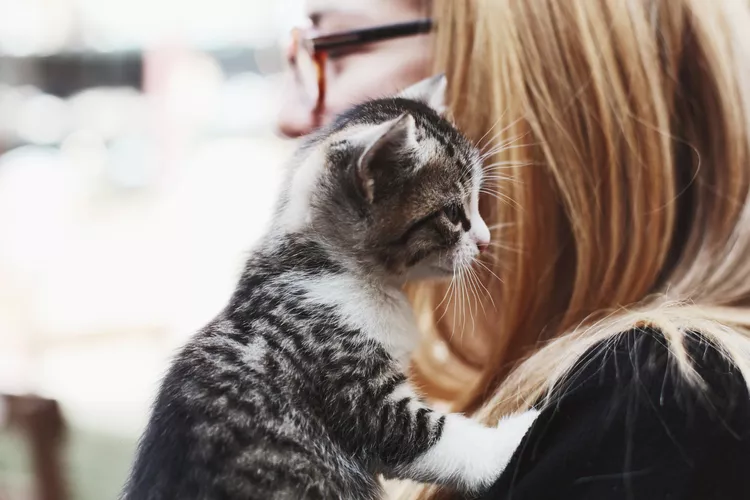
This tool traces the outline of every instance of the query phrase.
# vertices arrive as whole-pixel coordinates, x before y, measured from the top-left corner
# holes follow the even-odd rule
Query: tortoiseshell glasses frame
[[[328,34],[315,36],[303,28],[293,28],[291,35],[291,42],[287,52],[287,59],[299,82],[314,104],[313,112],[319,115],[325,105],[326,87],[326,66],[330,51],[334,50],[351,49],[366,44],[427,33],[433,30],[433,23],[431,19],[420,19],[413,21],[370,27],[356,30],[336,32]]]

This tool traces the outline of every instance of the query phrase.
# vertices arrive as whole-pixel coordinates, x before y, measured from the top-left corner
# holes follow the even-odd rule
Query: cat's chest
[[[418,342],[418,335],[411,307],[403,294],[396,290],[389,291],[375,290],[348,276],[332,276],[306,284],[308,301],[334,306],[339,318],[347,327],[358,330],[368,337],[379,342],[394,359],[405,369]]]
[[[403,301],[392,302],[387,304],[369,303],[362,301],[358,307],[356,303],[351,304],[353,314],[348,315],[367,336],[381,343],[393,358],[397,360],[405,372],[412,354],[417,345],[418,338],[416,326],[410,306],[404,297]]]

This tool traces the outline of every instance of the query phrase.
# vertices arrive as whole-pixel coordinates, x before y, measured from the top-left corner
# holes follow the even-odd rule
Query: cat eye
[[[422,217],[414,222],[397,238],[392,243],[403,244],[409,239],[411,235],[418,231],[422,228],[437,221],[445,217],[454,225],[462,225],[466,228],[468,221],[460,205],[454,204],[437,210]]]
[[[325,101],[326,81],[326,66],[329,60],[344,54],[350,54],[365,45],[382,41],[428,33],[433,30],[433,23],[431,19],[422,19],[413,21],[370,27],[358,30],[337,32],[313,37],[310,32],[299,27],[292,30],[290,44],[287,50],[287,61],[294,72],[297,80],[314,105],[313,113],[318,114],[322,112]]]
[[[443,210],[443,212],[450,222],[456,225],[462,224],[465,217],[463,211],[461,207],[455,204],[447,205]]]

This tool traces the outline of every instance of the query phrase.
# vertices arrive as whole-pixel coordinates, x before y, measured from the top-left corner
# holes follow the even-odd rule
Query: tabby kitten
[[[434,109],[442,104],[445,81],[441,76],[416,85],[398,97],[369,101],[339,116],[329,127],[307,140],[296,155],[272,227],[248,261],[233,297],[224,311],[189,342],[174,360],[158,395],[123,497],[128,500],[281,499],[375,499],[382,495],[376,475],[447,484],[472,492],[486,487],[499,476],[537,414],[532,412],[501,421],[497,428],[487,428],[459,414],[442,414],[423,404],[403,375],[418,337],[411,309],[401,289],[405,281],[418,278],[443,278],[470,264],[489,241],[489,230],[477,212],[482,170],[477,150]]]

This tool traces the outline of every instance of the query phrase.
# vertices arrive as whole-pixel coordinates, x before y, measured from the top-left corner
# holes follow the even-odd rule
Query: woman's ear
[[[397,97],[423,102],[429,106],[442,116],[446,113],[446,98],[447,80],[444,73],[441,74],[425,79],[409,87],[398,94]]]

